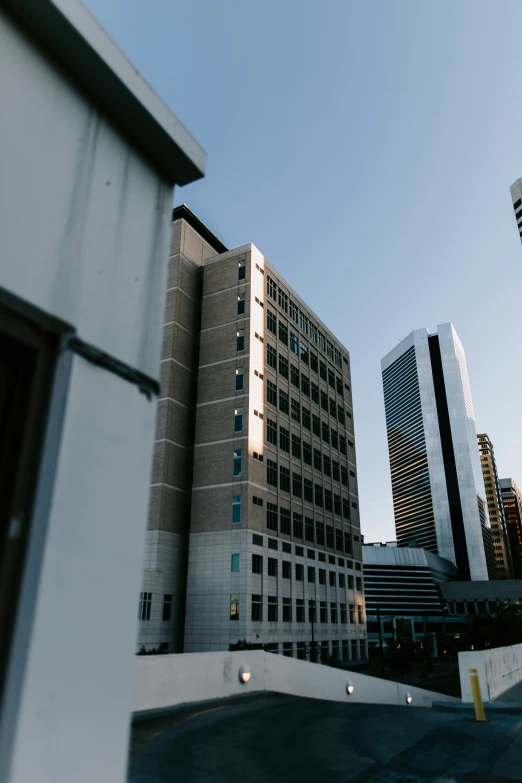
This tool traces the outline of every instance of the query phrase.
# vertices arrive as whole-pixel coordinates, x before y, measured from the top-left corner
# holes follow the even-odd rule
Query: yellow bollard
[[[474,668],[470,668],[469,671],[470,681],[474,705],[476,720],[478,722],[488,722],[485,716],[483,703],[481,694],[480,683],[478,675],[478,670]]]

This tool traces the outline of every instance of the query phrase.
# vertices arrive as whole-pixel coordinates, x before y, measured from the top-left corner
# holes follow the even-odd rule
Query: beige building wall
[[[508,580],[513,578],[512,561],[500,488],[494,454],[494,447],[486,433],[477,434],[483,476],[494,548],[497,579]]]

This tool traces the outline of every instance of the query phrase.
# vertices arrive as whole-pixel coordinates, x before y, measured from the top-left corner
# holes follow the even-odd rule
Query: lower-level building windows
[[[339,643],[337,640],[333,640],[332,643],[332,658],[335,660],[339,660]]]
[[[231,595],[230,600],[230,621],[239,621],[239,595]]]
[[[266,516],[267,524],[267,528],[270,530],[277,531],[278,527],[277,521],[278,509],[277,505],[267,502],[267,518]]]
[[[263,612],[262,595],[258,594],[252,594],[252,621],[259,622],[263,621]]]
[[[252,574],[262,574],[263,568],[263,558],[261,555],[253,554],[252,557]]]
[[[287,535],[291,535],[290,509],[280,508],[280,533]]]
[[[341,624],[346,624],[347,622],[347,609],[346,604],[342,603],[340,605],[340,620]]]
[[[284,642],[283,645],[283,656],[288,657],[293,657],[293,643],[291,642]]]
[[[240,555],[239,553],[235,553],[231,555],[231,571],[234,572],[239,572],[240,570]]]
[[[152,592],[141,592],[140,595],[139,608],[138,619],[144,621],[149,621],[151,612]]]
[[[304,642],[297,642],[297,658],[301,660],[305,660],[306,658],[306,643]]]
[[[278,611],[277,596],[268,596],[268,622],[278,622]]]
[[[292,609],[291,598],[287,597],[282,598],[283,612],[283,622],[292,622]]]
[[[268,558],[268,576],[277,577],[277,567],[278,563],[277,559],[273,558]]]
[[[338,621],[337,603],[332,602],[330,606],[331,614],[331,623],[336,624]]]
[[[322,623],[326,623],[328,622],[327,611],[327,606],[325,601],[321,601],[320,604],[320,622]]]
[[[348,640],[343,640],[342,643],[342,659],[345,661],[349,660],[349,644]]]
[[[172,598],[173,598],[172,594],[164,594],[163,599],[163,614],[162,618],[164,622],[171,621]]]
[[[266,651],[274,654],[278,654],[279,650],[279,645],[276,643],[268,643],[270,644],[266,644],[265,649]]]
[[[351,656],[352,660],[357,660],[359,657],[358,640],[352,640],[351,643]]]
[[[241,495],[233,495],[232,514],[232,523],[236,524],[241,522]]]
[[[234,476],[237,477],[242,475],[242,451],[243,450],[239,449],[234,450],[233,473]]]
[[[304,603],[304,599],[296,599],[296,622],[301,623],[305,622]]]

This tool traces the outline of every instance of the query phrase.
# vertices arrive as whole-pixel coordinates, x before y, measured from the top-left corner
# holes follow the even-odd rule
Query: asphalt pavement
[[[230,703],[212,703],[135,725],[132,732],[128,783],[189,783],[206,780],[210,783],[332,783],[340,782],[369,783],[502,783],[522,779],[522,714],[500,714],[479,725],[468,715],[442,713],[429,709],[341,703],[282,696],[270,696],[262,699],[247,699]]]

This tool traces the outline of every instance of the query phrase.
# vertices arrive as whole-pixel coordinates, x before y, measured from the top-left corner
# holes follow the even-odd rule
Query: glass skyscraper
[[[460,579],[484,580],[495,577],[495,560],[464,351],[452,323],[438,325],[435,334],[423,329],[413,331],[381,360],[397,542],[400,547],[415,544],[452,561],[456,566]]]

